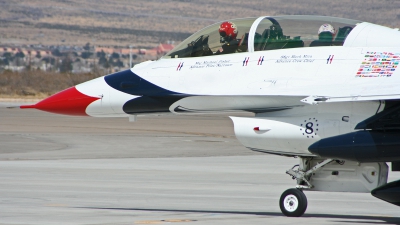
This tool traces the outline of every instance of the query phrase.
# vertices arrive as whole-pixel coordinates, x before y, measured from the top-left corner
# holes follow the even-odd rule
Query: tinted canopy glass
[[[221,37],[227,35],[219,32],[220,25],[225,21],[219,22],[209,26],[197,32],[182,42],[171,51],[162,58],[177,58],[194,57],[214,55],[219,53],[222,54],[226,54],[238,52],[247,52],[247,38],[251,27],[256,18],[245,18],[241,19],[228,20],[237,27],[237,36],[232,40],[227,43],[221,40]],[[233,47],[221,52],[220,50],[224,47],[224,45],[228,44]]]
[[[318,16],[278,16],[276,17],[268,17],[260,18],[255,22],[254,26],[257,26],[254,35],[254,51],[258,51],[278,49],[304,47],[331,46],[342,46],[347,36],[359,21],[332,17]]]
[[[209,26],[195,33],[175,47],[173,50],[166,54],[163,58],[179,58],[209,56],[213,55],[270,50],[279,49],[303,47],[330,46],[342,46],[347,36],[360,21],[332,17],[318,16],[278,16],[272,17],[247,18],[230,20],[229,21],[236,33],[236,35],[228,40],[226,32],[221,32],[221,26],[228,21],[222,21]]]

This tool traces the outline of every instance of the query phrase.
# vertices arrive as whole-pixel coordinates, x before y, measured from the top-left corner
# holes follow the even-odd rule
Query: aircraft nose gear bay
[[[388,166],[384,163],[370,163],[362,165],[356,162],[340,160],[311,158],[300,157],[301,165],[297,165],[285,172],[291,176],[293,180],[296,180],[297,184],[295,189],[289,189],[284,192],[280,199],[280,207],[282,212],[287,216],[295,217],[303,215],[307,207],[307,199],[302,190],[316,191],[318,190],[323,191],[345,192],[349,191],[353,192],[368,193],[372,191],[376,188],[386,184],[388,173]]]
[[[58,93],[36,104],[20,106],[24,109],[33,109],[74,116],[111,117],[128,117],[127,121],[137,121],[137,115],[159,113],[187,114],[228,113],[233,123],[235,136],[242,145],[254,151],[286,157],[296,157],[299,161],[298,165],[288,165],[287,174],[295,181],[294,188],[286,190],[280,198],[279,207],[284,215],[294,217],[303,215],[308,207],[305,193],[313,191],[370,193],[377,198],[396,205],[400,205],[400,181],[387,183],[390,162],[392,172],[400,171],[400,70],[400,30],[369,23],[349,19],[321,16],[293,16],[262,16],[258,18],[244,18],[221,21],[197,31],[159,59],[138,64],[132,68],[82,83]],[[238,112],[250,112],[252,116],[232,116]]]

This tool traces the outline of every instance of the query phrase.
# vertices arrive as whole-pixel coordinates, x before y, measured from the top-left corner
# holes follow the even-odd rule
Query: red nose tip
[[[87,116],[86,111],[87,106],[96,100],[101,99],[98,97],[93,97],[85,95],[78,91],[75,87],[71,87],[58,93],[51,96],[39,102],[34,105],[26,105],[20,106],[21,109],[30,108],[38,109],[44,111],[60,114],[78,116]]]

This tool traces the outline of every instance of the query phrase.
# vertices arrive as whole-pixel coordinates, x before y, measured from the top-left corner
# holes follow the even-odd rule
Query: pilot
[[[227,54],[236,52],[237,48],[238,48],[239,40],[236,39],[238,32],[237,26],[233,23],[228,21],[221,23],[219,29],[220,38],[220,42],[222,45],[220,49],[214,54],[216,55],[223,54]]]
[[[319,40],[314,40],[316,41],[311,42],[310,47],[323,46],[332,46],[333,42],[334,34],[335,36],[335,31],[334,27],[330,24],[325,24],[321,25],[318,31]]]

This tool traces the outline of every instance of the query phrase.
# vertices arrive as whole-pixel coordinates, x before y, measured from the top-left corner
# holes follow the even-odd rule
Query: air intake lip
[[[371,191],[371,195],[382,200],[398,206],[400,206],[400,180],[397,180],[379,187]]]

